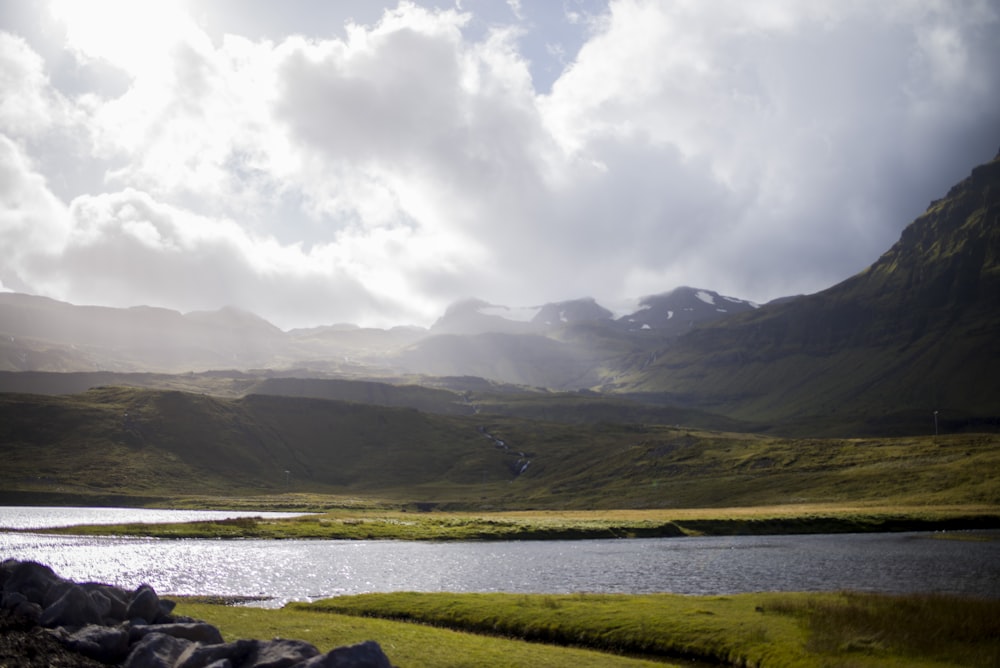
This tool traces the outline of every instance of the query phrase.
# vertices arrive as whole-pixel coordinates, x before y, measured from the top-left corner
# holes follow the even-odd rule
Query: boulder
[[[80,627],[90,624],[100,624],[103,619],[103,615],[95,603],[84,589],[78,585],[62,588],[63,595],[44,609],[38,622],[45,627],[52,628],[57,626]]]
[[[252,640],[238,640],[231,643],[207,645],[192,645],[178,660],[174,668],[221,668],[226,664],[233,666],[243,666],[247,658],[256,648],[258,641]]]
[[[133,592],[100,583],[79,584],[59,577],[48,567],[34,562],[0,561],[0,611],[11,611],[30,623],[53,629],[49,633],[75,652],[106,664],[119,664],[127,668],[391,668],[391,664],[377,643],[371,641],[322,654],[314,645],[298,640],[240,640],[226,644],[219,630],[208,623],[173,614],[174,602],[160,599],[151,586],[142,584]]]
[[[275,639],[271,641],[258,641],[255,649],[247,659],[244,665],[248,668],[288,668],[320,654],[319,650],[314,646],[304,641],[297,640]]]
[[[174,668],[182,655],[193,645],[191,641],[158,633],[152,633],[147,635],[131,647],[127,658],[123,664],[123,668]]]
[[[3,592],[18,592],[23,595],[29,600],[44,606],[45,596],[51,586],[63,581],[50,567],[35,562],[10,560],[5,560],[0,566],[0,570],[3,574]]]
[[[126,610],[126,619],[131,620],[140,619],[150,623],[155,623],[161,614],[160,602],[159,598],[151,586],[147,584],[142,584],[136,589]]]
[[[393,668],[390,661],[381,648],[379,644],[373,641],[366,641],[358,644],[336,648],[324,655],[315,657],[302,664],[296,668]]]
[[[71,633],[67,632],[61,628],[62,633],[58,635],[66,646],[85,655],[105,663],[117,663],[124,659],[129,651],[129,633],[121,627],[112,627],[91,624]]]
[[[186,623],[180,622],[175,623],[131,626],[128,634],[131,642],[135,642],[152,633],[158,633],[207,645],[223,643],[223,638],[219,630],[214,626],[205,622],[196,622]]]
[[[0,608],[7,610],[12,610],[22,603],[27,603],[28,601],[27,597],[16,591],[9,592],[0,592]]]
[[[108,601],[109,609],[105,618],[107,624],[112,625],[119,624],[127,619],[126,615],[127,607],[129,603],[129,593],[118,587],[104,584],[87,582],[80,585],[93,597],[97,594],[104,596]],[[171,611],[174,605],[170,605]]]
[[[26,619],[38,625],[43,609],[39,604],[38,604],[26,600],[13,608],[12,612],[17,615]]]

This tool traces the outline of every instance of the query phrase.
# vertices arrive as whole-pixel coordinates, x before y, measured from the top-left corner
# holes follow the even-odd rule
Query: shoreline
[[[387,511],[375,509],[339,510],[280,518],[247,517],[167,523],[81,524],[54,528],[0,529],[8,532],[92,536],[127,536],[169,539],[254,539],[385,540],[457,542],[578,540],[648,538],[681,538],[691,536],[746,536],[869,533],[930,532],[955,535],[1000,530],[1000,510],[987,507],[906,508],[902,507],[866,508],[811,506],[753,508],[648,510],[534,511],[492,512],[488,513]]]

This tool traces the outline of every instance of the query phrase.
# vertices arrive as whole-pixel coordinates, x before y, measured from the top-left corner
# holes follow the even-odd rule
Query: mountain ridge
[[[1000,163],[1000,156],[976,169],[903,230],[898,241],[867,269],[818,293],[703,326],[695,336],[680,336],[670,347],[657,349],[657,361],[609,390],[663,392],[703,406],[707,403],[733,417],[765,414],[784,421],[821,408],[831,416],[860,411],[870,415],[919,411],[929,418],[935,411],[997,419],[1000,389],[994,380],[1000,370]]]

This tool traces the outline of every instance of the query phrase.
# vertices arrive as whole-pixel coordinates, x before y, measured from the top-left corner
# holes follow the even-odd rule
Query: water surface
[[[887,592],[943,592],[1000,597],[1000,532],[993,532],[991,541],[938,540],[928,533],[710,537],[562,541],[433,543],[397,541],[265,540],[175,540],[55,536],[0,532],[0,556],[46,562],[65,578],[106,582],[129,588],[145,582],[162,594],[208,594],[270,597],[266,605],[277,606],[287,601],[371,592],[414,591],[549,593],[585,592],[715,594],[763,591],[823,591],[844,589]]]
[[[7,528],[23,529],[60,527],[84,524],[103,524],[188,522],[206,520],[214,520],[244,517],[254,517],[275,518],[295,516],[303,513],[241,511],[150,509],[115,507],[54,507],[32,506],[0,506],[0,529]]]

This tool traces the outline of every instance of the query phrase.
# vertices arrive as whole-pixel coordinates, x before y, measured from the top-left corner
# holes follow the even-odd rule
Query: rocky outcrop
[[[70,650],[103,663],[140,668],[391,668],[391,664],[377,643],[371,641],[322,653],[314,645],[298,640],[242,640],[226,643],[217,628],[205,622],[173,614],[174,602],[160,598],[150,585],[141,585],[133,591],[99,583],[78,583],[62,578],[46,565],[28,561],[6,560],[0,563],[0,609],[24,618],[43,628]]]

